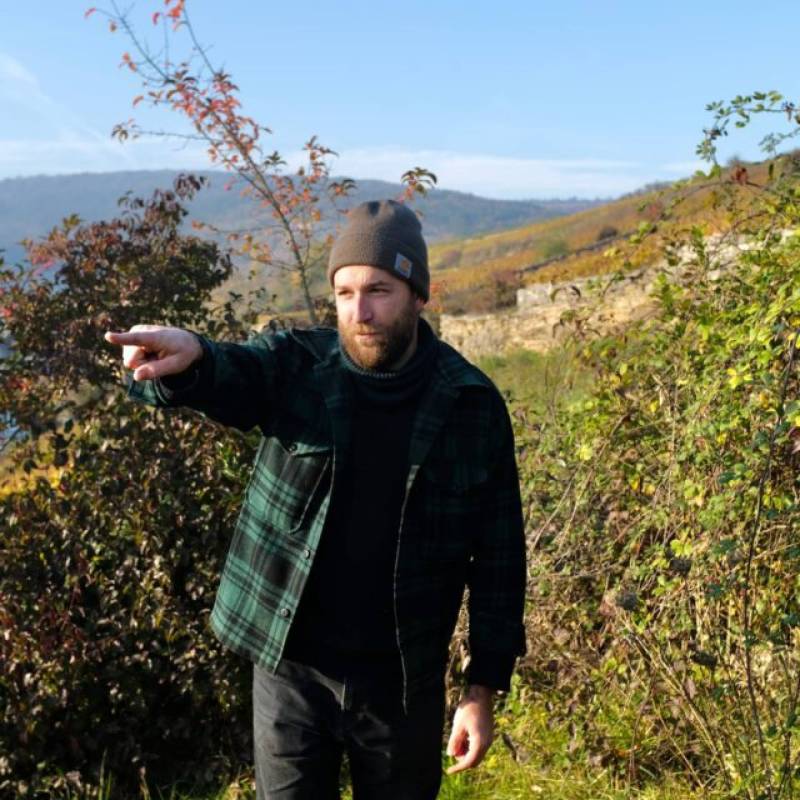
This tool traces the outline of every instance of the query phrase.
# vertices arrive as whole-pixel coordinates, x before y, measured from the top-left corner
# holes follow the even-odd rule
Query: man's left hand
[[[480,763],[492,743],[494,723],[493,712],[493,690],[487,687],[471,684],[456,710],[453,721],[453,725],[447,748],[447,755],[455,757],[457,762],[446,770],[447,774],[453,774],[474,767]]]

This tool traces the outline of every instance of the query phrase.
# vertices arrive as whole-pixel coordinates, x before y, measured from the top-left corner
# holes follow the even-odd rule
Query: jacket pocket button
[[[311,550],[308,548],[304,548],[303,553],[304,558],[309,559],[311,556]]]
[[[295,443],[291,443],[287,446],[287,450],[292,453],[294,453],[297,449],[297,444]]]
[[[288,608],[284,607],[280,609],[280,616],[284,618],[288,618],[290,615],[290,611]]]

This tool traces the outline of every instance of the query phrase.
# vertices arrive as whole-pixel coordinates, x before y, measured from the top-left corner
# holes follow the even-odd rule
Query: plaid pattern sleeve
[[[515,656],[525,654],[526,648],[523,620],[526,579],[526,548],[513,434],[508,413],[498,393],[495,400],[496,448],[489,461],[487,482],[481,489],[482,498],[473,557],[468,570],[470,650],[473,656],[467,678],[470,683],[486,683],[486,672],[492,673],[490,683],[497,689],[508,689]]]
[[[173,376],[171,380],[135,381],[128,377],[128,395],[131,399],[158,407],[173,407],[182,406],[192,408],[221,423],[246,431],[259,424],[263,425],[270,407],[270,394],[274,392],[279,382],[288,347],[287,337],[284,333],[255,335],[246,344],[215,342],[195,333],[203,349],[203,356],[191,369],[192,375]]]

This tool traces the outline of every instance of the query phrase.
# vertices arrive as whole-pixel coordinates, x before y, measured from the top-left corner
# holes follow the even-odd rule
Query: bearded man
[[[524,535],[512,429],[501,395],[484,374],[438,338],[420,314],[428,299],[430,281],[426,246],[417,216],[405,206],[390,200],[364,203],[352,210],[330,253],[328,274],[335,296],[339,330],[317,328],[258,334],[246,344],[216,342],[182,329],[137,324],[127,333],[106,333],[106,340],[123,346],[123,363],[133,371],[129,396],[159,407],[185,406],[244,431],[259,427],[262,437],[209,622],[224,646],[253,662],[253,727],[257,797],[322,800],[338,797],[342,756],[347,754],[355,800],[433,800],[441,786],[445,680],[449,644],[467,585],[470,659],[463,695],[454,716],[446,753],[456,758],[448,773],[479,764],[493,739],[493,692],[508,689],[515,658],[525,651],[523,616],[526,571]]]

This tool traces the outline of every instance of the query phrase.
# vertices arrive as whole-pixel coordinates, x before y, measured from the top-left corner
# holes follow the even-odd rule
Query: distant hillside
[[[0,180],[0,249],[5,250],[6,260],[12,262],[21,258],[20,240],[43,235],[66,216],[75,213],[88,222],[106,219],[117,213],[116,200],[128,191],[139,196],[149,196],[155,188],[169,188],[176,173],[169,171],[129,171],[98,174],[79,174],[59,176],[37,176]],[[417,206],[423,214],[426,237],[432,242],[504,229],[579,211],[602,202],[577,199],[514,201],[493,200],[455,191],[436,189],[426,198],[419,201]],[[191,207],[192,217],[222,228],[240,227],[254,221],[253,204],[236,190],[224,190],[230,176],[221,172],[206,172],[210,185],[199,194]],[[364,180],[358,182],[357,190],[347,203],[354,204],[367,200],[398,196],[401,190],[399,185],[381,181]]]
[[[717,205],[719,183],[693,179],[684,199],[673,211],[667,221],[660,219],[663,211],[677,195],[669,184],[659,184],[576,213],[538,221],[512,229],[438,242],[430,249],[432,279],[437,286],[437,297],[443,310],[452,313],[489,311],[514,303],[516,289],[532,283],[561,282],[615,271],[626,256],[633,267],[649,265],[660,251],[660,244],[676,228],[698,225],[708,233],[724,229],[728,221],[723,209]],[[658,233],[639,245],[631,244],[626,237],[640,225],[657,222]],[[746,164],[750,179],[758,183],[765,182],[769,163]],[[727,169],[721,180],[746,203],[752,190],[732,182]],[[615,253],[611,258],[607,252],[613,243]]]

